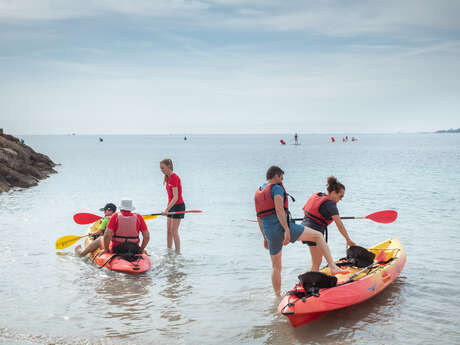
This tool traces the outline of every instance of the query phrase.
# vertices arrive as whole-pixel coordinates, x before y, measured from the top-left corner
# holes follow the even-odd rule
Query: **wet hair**
[[[266,179],[269,180],[275,177],[275,175],[280,175],[284,174],[284,172],[280,167],[276,166],[272,166],[267,170],[266,175]]]
[[[162,160],[161,159],[160,163],[165,165],[171,169],[173,172],[173,163],[171,159],[170,158],[166,158]],[[163,184],[167,184],[166,183],[168,179],[168,177],[166,174],[164,177]]]
[[[345,186],[337,180],[337,178],[333,176],[329,176],[327,180],[327,189],[328,193],[332,193],[330,192],[334,191],[338,194],[341,190],[345,190]]]

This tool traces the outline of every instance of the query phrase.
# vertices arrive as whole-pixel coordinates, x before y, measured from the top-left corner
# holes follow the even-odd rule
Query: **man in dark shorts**
[[[279,297],[281,288],[282,251],[283,245],[297,241],[311,241],[316,243],[320,254],[325,256],[328,263],[332,274],[343,272],[335,263],[332,257],[329,249],[321,233],[288,220],[287,216],[288,212],[288,204],[287,193],[282,183],[284,176],[284,171],[280,168],[276,166],[272,166],[267,170],[266,177],[267,181],[262,186],[258,188],[255,194],[255,205],[259,227],[264,239],[264,247],[269,250],[272,263],[272,283],[275,294]]]

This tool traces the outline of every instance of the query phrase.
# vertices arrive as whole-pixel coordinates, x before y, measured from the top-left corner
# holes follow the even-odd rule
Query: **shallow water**
[[[279,145],[280,135],[190,136],[186,142],[181,136],[106,136],[101,144],[95,136],[25,136],[26,143],[60,163],[58,173],[33,188],[0,195],[0,230],[3,236],[0,271],[0,344],[288,344],[405,344],[460,344],[459,254],[458,217],[460,209],[460,134],[397,134],[391,135],[359,135],[360,141],[330,144],[327,135],[300,135],[302,146]],[[345,199],[337,205],[342,215],[359,216],[386,209],[396,209],[400,216],[394,224],[380,224],[365,220],[348,220],[345,224],[354,241],[363,246],[370,246],[391,237],[398,237],[406,249],[408,261],[400,277],[378,296],[359,305],[326,314],[314,322],[295,329],[276,310],[280,299],[273,296],[270,278],[270,260],[256,224],[245,220],[254,218],[253,192],[264,180],[265,171],[270,164],[280,165],[285,171],[285,187],[298,201],[290,206],[295,217],[301,216],[301,207],[311,193],[323,190],[327,175],[335,174],[347,187]],[[181,225],[182,255],[165,249],[165,218],[148,221],[151,236],[152,270],[136,278],[100,269],[74,256],[72,247],[59,251],[54,248],[56,238],[69,234],[82,235],[87,228],[73,223],[72,214],[85,211],[94,213],[108,201],[116,202],[122,197],[132,197],[139,213],[161,212],[167,199],[158,162],[165,157],[172,157],[181,180],[187,209],[202,209],[205,213],[188,215]],[[283,248],[283,291],[290,289],[310,264],[307,246],[296,243]],[[334,258],[345,256],[345,242],[333,224],[330,228],[329,242]]]

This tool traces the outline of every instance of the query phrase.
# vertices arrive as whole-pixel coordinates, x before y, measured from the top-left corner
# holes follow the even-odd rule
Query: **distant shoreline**
[[[452,129],[444,130],[440,130],[434,132],[436,133],[460,133],[460,128],[454,129],[450,128]]]
[[[251,135],[273,135],[292,136],[293,134],[289,132],[269,132],[265,133],[251,132],[208,132],[210,133],[203,132],[199,133],[187,132],[179,132],[175,133],[79,133],[74,134],[62,133],[23,133],[19,136],[26,137],[40,136],[83,137],[100,137],[123,136],[176,136],[183,137],[184,135],[189,136],[205,136],[226,135],[231,136],[238,135],[242,135],[246,136]],[[460,128],[454,129],[431,131],[420,131],[408,132],[404,131],[388,132],[351,132],[333,133],[297,132],[299,136],[309,135],[313,135],[317,136],[321,135],[328,136],[339,136],[352,135],[356,136],[363,135],[365,136],[370,135],[386,135],[417,134],[451,133],[460,133]]]

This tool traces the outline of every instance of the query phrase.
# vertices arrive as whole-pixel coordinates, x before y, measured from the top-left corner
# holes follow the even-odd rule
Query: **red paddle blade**
[[[74,221],[78,224],[84,225],[93,223],[98,220],[102,218],[102,217],[93,214],[87,213],[78,213],[73,216]]]
[[[376,222],[383,223],[391,223],[395,221],[398,215],[397,211],[391,210],[384,210],[386,211],[381,211],[373,213],[365,217],[365,218],[370,219]]]

